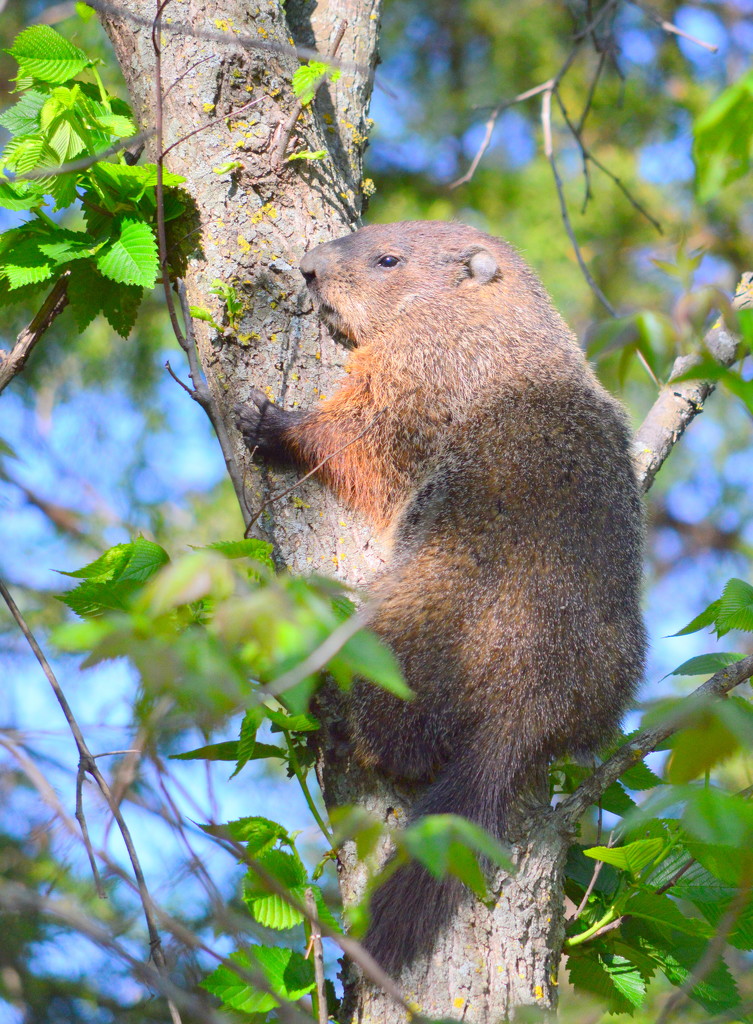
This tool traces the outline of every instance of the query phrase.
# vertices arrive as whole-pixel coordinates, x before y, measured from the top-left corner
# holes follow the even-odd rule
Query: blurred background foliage
[[[692,126],[721,93],[750,69],[753,46],[752,0],[715,0],[648,7],[623,2],[585,39],[561,83],[567,115],[577,123],[593,91],[581,138],[586,148],[631,192],[634,203],[596,166],[584,178],[582,154],[555,103],[552,110],[552,141],[573,229],[595,282],[621,316],[647,310],[665,316],[663,329],[647,327],[643,341],[660,376],[689,336],[701,333],[709,302],[687,298],[710,286],[730,294],[742,271],[753,269],[753,202],[748,174],[701,202],[697,201]],[[183,366],[158,294],[146,301],[135,332],[124,342],[101,317],[81,334],[64,312],[0,401],[0,504],[6,541],[0,549],[0,572],[41,637],[69,616],[54,594],[65,588],[55,570],[75,569],[112,545],[142,532],[173,552],[241,534],[241,518],[206,418],[162,369],[166,359]],[[463,220],[511,240],[534,266],[584,343],[597,343],[611,317],[584,278],[561,218],[559,198],[543,147],[540,94],[501,110],[488,148],[470,182],[452,187],[473,161],[492,110],[555,76],[571,53],[573,36],[594,16],[590,4],[549,0],[385,0],[380,66],[372,108],[374,128],[365,171],[375,187],[366,221],[426,218]],[[718,595],[729,575],[750,579],[753,489],[750,413],[738,399],[720,389],[671,457],[650,494],[646,610],[654,647],[643,698],[652,701],[677,685],[660,679],[683,659],[716,648],[704,634],[666,639]],[[57,821],[29,780],[27,759],[32,758],[71,814],[76,756],[61,716],[4,608],[0,612],[0,740],[0,873],[47,891],[70,892],[96,915],[120,915],[133,927],[125,941],[139,953],[139,915],[131,893],[113,882],[110,906],[98,906],[79,844]],[[0,1019],[19,1022],[148,1020],[162,1013],[105,953],[39,918],[4,921],[0,958]],[[156,757],[130,789],[129,808],[156,896],[197,931],[213,932],[207,893],[191,873],[192,855],[200,856],[232,913],[237,874],[231,861],[196,834],[193,854],[184,849],[169,820]],[[193,821],[269,813],[293,830],[306,818],[302,798],[285,789],[283,771],[261,761],[252,785],[226,787],[227,769],[188,762],[173,771],[170,798],[181,814]],[[135,676],[120,660],[80,673],[76,658],[54,660],[94,748],[111,751],[126,747],[133,728]],[[102,74],[109,89],[124,89],[97,18],[82,19],[72,3],[13,0],[0,7],[0,37],[5,45],[30,22],[44,21],[105,62]],[[596,362],[603,381],[626,400],[637,426],[657,389],[638,359],[607,345]],[[563,1021],[600,1021],[604,1008],[567,992],[563,977]],[[753,760],[742,752],[724,766],[722,778],[735,791],[753,784]],[[0,326],[0,346],[7,348],[35,310],[21,302]],[[103,807],[94,806],[90,826],[122,862]],[[13,61],[0,53],[1,103],[11,103]],[[660,28],[662,17],[716,48],[716,52]],[[170,737],[171,750],[190,749],[204,739],[187,731]],[[741,954],[732,966],[750,996],[749,961]],[[654,1021],[662,986],[656,983],[650,1008],[633,1019]],[[302,838],[316,860],[322,849],[313,827]],[[0,228],[23,218],[0,211]],[[702,1010],[686,1009],[684,1020],[704,1020]],[[750,639],[735,637],[727,645],[744,651]]]

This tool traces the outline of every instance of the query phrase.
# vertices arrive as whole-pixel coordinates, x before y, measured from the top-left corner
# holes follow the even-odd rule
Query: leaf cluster
[[[0,123],[12,136],[0,156],[0,206],[14,212],[26,211],[34,216],[24,224],[0,234],[0,307],[10,305],[66,275],[68,297],[76,324],[81,331],[101,312],[117,332],[125,337],[133,327],[145,289],[153,288],[160,268],[155,236],[157,165],[138,165],[127,162],[124,143],[137,132],[128,105],[106,91],[97,71],[96,62],[47,25],[25,28],[7,51],[17,62],[16,91],[21,94],[17,102],[0,115]],[[185,179],[165,173],[165,217],[169,222],[182,214],[186,206],[174,188]],[[62,228],[54,214],[80,204],[83,210],[83,230]],[[121,143],[118,153],[110,162],[103,158]],[[86,72],[94,81],[78,80]]]

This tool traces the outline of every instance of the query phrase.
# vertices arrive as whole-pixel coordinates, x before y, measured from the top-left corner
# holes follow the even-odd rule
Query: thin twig
[[[79,756],[79,765],[93,778],[107,802],[116,821],[132,866],[137,885],[149,936],[151,954],[159,972],[166,976],[167,968],[153,910],[153,903],[130,831],[117,803],[113,798],[108,784],[96,765],[96,761],[89,750],[81,730],[64,693],[44,654],[4,582],[0,579],[0,594],[29,645],[42,669],[62,710],[75,741]],[[168,1004],[173,1024],[181,1024],[181,1019],[176,1006],[168,996]]]
[[[596,861],[592,876],[582,899],[571,918],[572,921],[577,920],[583,912],[605,862],[603,861]],[[615,835],[614,830],[610,835],[606,846],[610,849],[614,842]]]
[[[173,149],[193,136],[222,121],[235,117],[260,103],[261,97],[253,100],[241,107],[227,113],[214,118],[201,125],[195,129],[182,136],[161,152],[162,160]]]
[[[4,168],[3,173],[9,182],[36,180],[62,175],[71,172],[85,169],[121,151],[135,147],[149,139],[155,133],[153,129],[148,129],[127,138],[121,139],[109,147],[94,154],[51,167],[45,167],[18,174]]]
[[[310,916],[310,941],[312,949],[316,989],[315,1011],[317,1015],[318,1024],[327,1024],[329,1016],[327,1010],[327,1003],[323,959],[322,938],[319,924],[316,904],[312,888],[307,888],[305,894],[306,906]]]
[[[661,14],[648,5],[638,0],[629,0],[629,2],[640,9],[664,31],[685,39],[713,53],[718,53],[718,46],[707,42],[679,28],[679,27],[665,19]]]
[[[0,352],[0,393],[16,375],[22,371],[32,351],[39,340],[69,302],[67,292],[69,272],[67,270],[56,282],[39,310],[28,325],[19,333],[15,345],[9,353]]]
[[[499,104],[493,111],[486,123],[484,137],[467,171],[459,178],[451,183],[448,187],[453,190],[471,180],[490,143],[495,125],[500,114],[515,105],[537,95],[553,86],[554,80],[550,79],[539,85],[520,93],[512,99]]]
[[[551,105],[552,90],[546,90],[543,95],[541,116],[544,141],[544,152],[550,164],[559,201],[562,220],[574,251],[582,273],[593,293],[613,317],[617,316],[617,312],[596,282],[585,262],[570,219],[565,198],[563,185],[560,177],[552,144]]]
[[[282,166],[288,145],[298,119],[304,108],[302,100],[297,100],[285,125],[282,130],[278,144],[274,155],[273,164],[278,167]],[[335,57],[348,25],[347,20],[343,20],[339,26],[332,45],[331,57],[324,59],[328,64]],[[322,87],[327,78],[326,73],[321,76],[315,88],[314,94]]]

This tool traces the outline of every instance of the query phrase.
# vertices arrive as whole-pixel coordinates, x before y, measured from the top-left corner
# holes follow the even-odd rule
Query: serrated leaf
[[[711,675],[724,668],[744,658],[744,654],[729,652],[717,652],[694,657],[683,663],[668,675],[677,676]]]
[[[29,89],[24,92],[18,102],[4,111],[0,115],[0,124],[13,136],[32,134],[40,128],[40,112],[47,99],[47,93],[34,89]]]
[[[35,25],[24,30],[16,37],[11,48],[6,51],[18,61],[19,67],[18,78],[29,77],[55,84],[60,84],[74,77],[92,64],[87,55],[50,27],[45,25]]]
[[[222,964],[200,983],[202,987],[218,998],[226,1006],[247,1014],[265,1013],[279,1005],[278,1000],[253,985],[242,976],[233,971],[231,967]],[[256,961],[245,950],[230,954],[229,960],[238,965],[242,972],[253,975],[258,971],[260,981],[264,978]]]
[[[570,982],[576,990],[584,990],[595,994],[607,1000],[609,1005],[609,1013],[632,1013],[635,1008],[640,1006],[645,998],[646,984],[638,968],[627,959],[618,955],[590,950],[585,953],[569,957],[568,966]]]
[[[296,951],[280,947],[270,947],[254,946],[251,951],[254,958],[260,965],[270,985],[281,998],[290,1001],[299,999],[314,989],[315,983],[313,962],[306,959]]]
[[[585,855],[629,871],[634,875],[653,862],[661,855],[666,846],[665,840],[659,838],[640,840],[621,847],[610,847],[598,846],[583,850]]]
[[[601,796],[601,805],[604,810],[621,816],[625,815],[637,805],[628,795],[623,787],[619,782],[615,782],[608,787]]]
[[[208,549],[217,550],[227,558],[234,559],[247,557],[263,563],[273,571],[274,565],[271,556],[274,547],[270,543],[253,538],[240,540],[218,541],[207,545]]]
[[[721,600],[717,600],[708,605],[708,607],[683,628],[671,636],[681,636],[691,634],[698,631],[704,627],[714,625],[715,623]]]
[[[81,569],[61,574],[84,579],[83,583],[57,598],[81,616],[96,616],[107,610],[127,610],[133,596],[152,575],[169,560],[166,552],[159,545],[140,537],[133,542],[114,546],[93,562]]]
[[[102,287],[104,280],[94,267],[91,261],[79,261],[72,267],[68,282],[67,294],[72,315],[79,331],[83,331],[95,318],[102,310]]]
[[[706,927],[704,922],[697,917],[687,917],[682,914],[677,903],[666,894],[659,895],[653,892],[638,892],[630,898],[623,909],[623,913],[643,918],[658,924],[697,936],[709,935],[709,931]]]
[[[151,226],[145,222],[131,217],[124,217],[121,222],[118,236],[101,250],[96,262],[99,271],[106,277],[120,284],[133,285],[145,288],[153,288],[159,270],[158,249]]]
[[[30,183],[20,183],[16,186],[0,181],[0,207],[16,212],[29,210],[41,205],[44,200],[44,193],[36,187],[29,188]]]
[[[96,244],[87,232],[78,232],[60,228],[50,232],[46,237],[38,239],[37,247],[41,253],[52,258],[56,264],[84,258],[90,255]]]
[[[127,338],[135,325],[144,294],[144,288],[135,285],[117,284],[105,278],[100,277],[101,285],[99,297],[103,314],[112,328],[123,338]]]
[[[622,930],[625,940],[651,956],[673,986],[682,987],[690,978],[693,970],[706,952],[708,942],[702,938],[697,939],[687,934],[657,927],[651,922],[638,918],[628,918],[623,922]],[[690,991],[690,995],[710,1014],[715,1014],[738,1004],[739,996],[735,983],[724,961],[720,959]]]
[[[733,577],[726,584],[720,601],[716,619],[717,632],[720,637],[733,629],[739,629],[747,631],[753,631],[753,587],[745,581]]]
[[[273,857],[272,867],[267,867],[267,861],[262,859],[262,855],[267,855],[279,840],[290,842],[287,830],[279,824],[266,818],[258,816],[251,816],[242,818],[228,823],[225,827],[235,841],[247,844],[247,853],[251,856],[258,858],[272,874],[276,874],[280,869]],[[299,875],[295,874],[296,885],[299,880]]]
[[[120,138],[129,138],[137,133],[135,124],[129,117],[122,115],[108,113],[104,114],[99,114],[96,119],[98,125],[105,129],[110,135]]]
[[[739,745],[737,737],[717,712],[717,707],[713,704],[699,708],[688,725],[671,738],[672,751],[666,765],[666,774],[668,782],[679,785],[688,782],[703,775],[717,764],[726,760],[735,753]]]
[[[306,713],[291,715],[285,712],[266,709],[265,713],[267,718],[278,728],[275,731],[283,730],[293,732],[309,732],[318,730],[320,726],[318,719],[310,713]]]
[[[317,90],[325,78],[329,77],[335,82],[339,76],[338,70],[325,62],[312,60],[297,69],[292,78],[292,85],[294,93],[304,107],[310,104]]]
[[[648,767],[644,761],[640,761],[624,772],[620,779],[624,786],[631,790],[638,791],[644,791],[655,787],[662,784],[661,778]]]
[[[246,877],[244,888],[244,899],[252,915],[260,925],[277,930],[286,930],[304,921],[303,915],[282,897],[276,893],[270,893],[256,874],[250,871]],[[306,871],[296,854],[272,848],[257,858],[259,864],[281,884],[294,900],[303,904],[307,882]]]

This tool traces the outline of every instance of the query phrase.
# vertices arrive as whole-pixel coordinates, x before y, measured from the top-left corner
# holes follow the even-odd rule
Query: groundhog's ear
[[[498,276],[500,272],[497,260],[493,253],[487,249],[480,249],[475,251],[471,254],[467,264],[470,276],[477,284],[485,284],[490,282]]]

